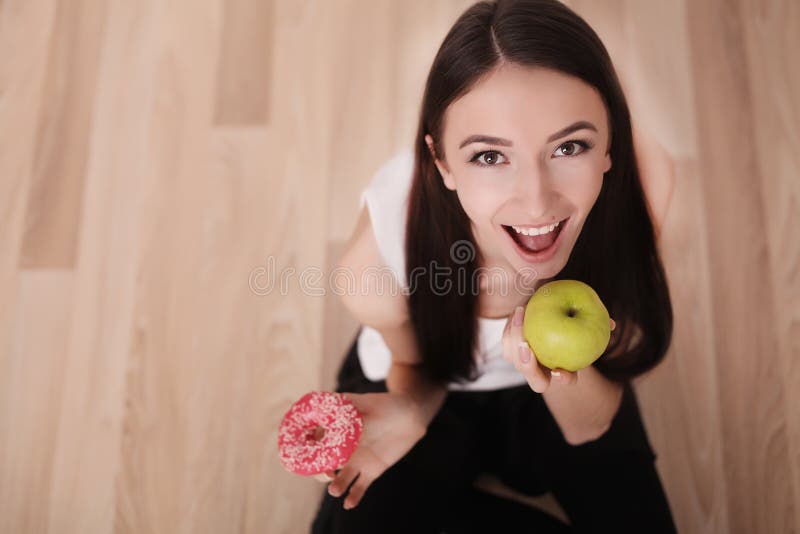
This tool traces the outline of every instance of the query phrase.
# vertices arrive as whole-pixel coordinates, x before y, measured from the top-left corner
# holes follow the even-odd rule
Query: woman
[[[675,528],[630,381],[658,364],[666,353],[672,334],[672,312],[665,274],[656,247],[656,230],[649,210],[664,206],[663,197],[646,199],[638,166],[628,106],[607,52],[594,31],[577,15],[555,0],[500,1],[476,3],[459,18],[442,43],[427,80],[413,153],[397,156],[381,169],[362,196],[362,214],[341,261],[337,283],[349,284],[342,301],[363,325],[339,372],[337,390],[346,393],[364,415],[365,427],[358,450],[342,469],[332,474],[312,527],[313,533],[390,532],[675,532]],[[593,365],[573,373],[541,367],[521,334],[522,308],[538,286],[554,279],[579,279],[594,287],[609,310],[614,328],[607,350]],[[492,474],[517,491],[534,496],[551,490],[571,521],[569,526],[538,510],[476,490],[472,484],[481,473]],[[403,291],[384,291],[362,274],[377,266],[386,267]],[[669,191],[670,187],[647,187],[652,191]]]

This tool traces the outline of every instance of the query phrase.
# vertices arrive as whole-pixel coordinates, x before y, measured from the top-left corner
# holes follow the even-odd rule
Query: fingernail
[[[526,341],[521,341],[519,345],[519,357],[521,362],[526,364],[531,361],[531,352],[529,347]]]
[[[560,380],[562,379],[562,373],[559,371],[555,370],[551,370],[551,376],[556,377]]]
[[[344,506],[343,504],[344,509],[348,510],[354,507],[352,505],[349,501],[345,501]]]
[[[338,492],[332,487],[334,486],[330,486],[329,485],[328,492],[332,497],[338,497]]]
[[[516,326],[521,326],[523,323],[523,308],[519,305],[515,310],[515,312],[513,320],[513,325]]]

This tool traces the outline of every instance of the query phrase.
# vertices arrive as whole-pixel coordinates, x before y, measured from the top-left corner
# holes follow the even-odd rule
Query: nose
[[[515,198],[521,210],[533,219],[538,219],[546,215],[553,203],[553,199],[556,194],[548,175],[542,168],[537,168],[531,171],[522,172],[518,175],[515,188]]]

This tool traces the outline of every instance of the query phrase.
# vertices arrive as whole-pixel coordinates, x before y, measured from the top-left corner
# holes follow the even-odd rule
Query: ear
[[[610,154],[610,150],[605,156],[605,168],[603,172],[603,174],[607,173],[611,168],[612,166],[612,160]]]
[[[426,134],[425,141],[431,154],[435,164],[442,178],[445,185],[449,190],[454,191],[456,190],[455,180],[444,162],[441,161],[437,158],[432,137],[428,134]]]

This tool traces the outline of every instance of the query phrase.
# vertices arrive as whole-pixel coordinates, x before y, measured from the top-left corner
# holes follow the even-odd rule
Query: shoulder
[[[370,194],[391,195],[402,191],[407,188],[410,182],[413,171],[414,159],[414,153],[412,149],[408,148],[404,148],[397,151],[376,170],[371,179],[367,187],[362,194]]]
[[[409,317],[406,297],[401,290],[401,286],[393,271],[387,266],[376,239],[369,211],[366,206],[362,206],[356,226],[336,264],[335,280],[337,291],[346,307],[360,323],[379,329],[398,326],[405,323]]]
[[[673,158],[651,133],[645,129],[632,126],[635,152],[642,184],[654,224],[657,237],[659,235],[671,201],[676,179],[676,166]]]
[[[361,194],[360,207],[366,208],[370,230],[367,234],[372,235],[374,239],[368,244],[375,244],[382,260],[382,266],[393,271],[401,286],[407,286],[405,271],[405,235],[410,185],[413,179],[413,169],[414,161],[413,152],[406,149],[396,153],[379,167]]]

